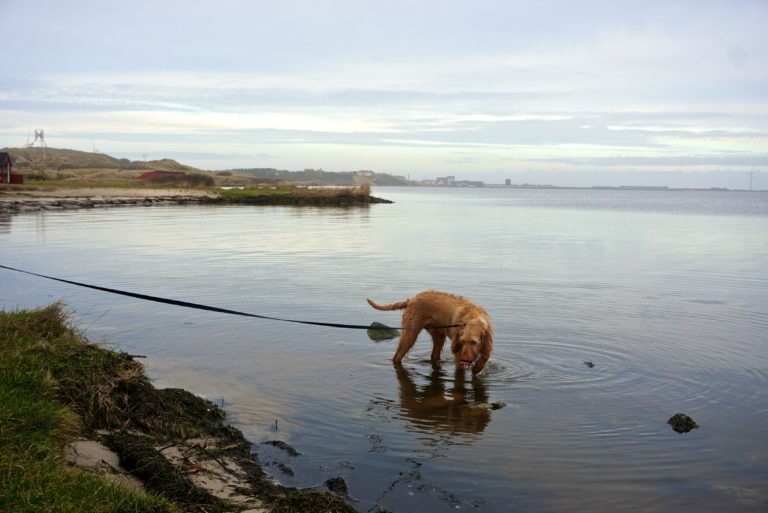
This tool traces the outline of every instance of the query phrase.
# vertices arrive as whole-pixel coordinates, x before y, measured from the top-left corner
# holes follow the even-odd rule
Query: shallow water
[[[363,331],[333,329],[227,316],[143,302],[0,270],[0,307],[33,306],[64,298],[88,336],[145,356],[149,372],[159,386],[181,386],[223,405],[236,425],[254,442],[261,460],[277,478],[288,485],[315,486],[336,475],[346,478],[352,500],[361,512],[381,506],[393,512],[467,510],[482,512],[765,511],[768,506],[768,277],[768,194],[726,192],[380,188],[374,192],[397,203],[358,209],[323,209],[280,207],[159,207],[36,213],[0,218],[0,264],[85,282],[272,316],[357,324],[398,323],[399,313],[373,311],[364,300],[395,301],[434,287],[468,296],[488,309],[497,330],[490,368],[477,380],[454,370],[448,353],[438,367],[429,363],[429,338],[421,338],[401,369],[389,364],[396,342],[370,342]],[[665,421],[677,411],[691,415],[702,427],[680,436]],[[284,439],[303,454],[293,458],[261,441]],[[504,401],[505,408],[490,411],[487,404]]]

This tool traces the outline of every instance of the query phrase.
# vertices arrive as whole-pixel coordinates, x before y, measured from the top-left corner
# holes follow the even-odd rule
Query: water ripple
[[[512,503],[519,511],[764,511],[768,420],[768,279],[763,269],[768,258],[767,195],[570,191],[388,189],[396,204],[349,211],[254,208],[174,208],[44,213],[14,216],[0,230],[2,263],[71,279],[279,317],[361,323],[398,321],[399,313],[372,312],[363,299],[402,299],[424,289],[439,288],[466,295],[489,309],[496,329],[494,352],[485,372],[477,378],[455,370],[448,354],[438,366],[429,361],[430,342],[420,341],[400,368],[390,364],[395,344],[371,344],[362,334],[188,312],[48,283],[29,277],[0,274],[0,305],[37,305],[65,296],[82,327],[131,352],[145,355],[166,386],[184,386],[225,404],[233,420],[257,441],[270,435],[296,444],[311,471],[300,486],[315,486],[343,468],[352,493],[368,505],[418,461],[423,481],[401,481],[387,497],[403,511],[415,510],[408,486],[427,483],[434,496],[473,498],[418,507],[429,513],[458,505],[482,512],[506,511]],[[702,427],[683,436],[673,432],[665,421],[676,412],[689,413]]]

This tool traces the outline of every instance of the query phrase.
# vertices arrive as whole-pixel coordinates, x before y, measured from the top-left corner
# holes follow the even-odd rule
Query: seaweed
[[[157,389],[149,381],[141,364],[128,354],[108,350],[88,343],[84,337],[65,325],[66,317],[58,303],[33,317],[17,316],[13,331],[31,330],[35,335],[46,334],[24,350],[49,362],[58,400],[70,406],[81,418],[83,431],[92,438],[99,438],[119,456],[121,465],[144,482],[149,489],[177,503],[184,511],[209,512],[241,511],[243,504],[218,496],[194,483],[194,474],[204,472],[232,477],[229,488],[237,491],[241,499],[247,502],[259,500],[275,512],[294,513],[309,511],[320,513],[355,512],[354,508],[342,498],[327,492],[287,488],[271,482],[252,453],[252,445],[239,430],[226,423],[226,413],[216,405],[185,390],[175,388]],[[162,452],[173,447],[179,450],[182,465],[176,465]],[[280,441],[272,444],[293,456],[299,452]],[[49,336],[58,336],[55,345]]]
[[[230,510],[224,502],[202,489],[195,486],[178,470],[154,447],[152,438],[124,431],[120,431],[104,437],[107,445],[119,455],[121,465],[139,479],[151,490],[167,497],[173,501],[184,506],[190,511],[198,511],[204,513],[224,512]]]

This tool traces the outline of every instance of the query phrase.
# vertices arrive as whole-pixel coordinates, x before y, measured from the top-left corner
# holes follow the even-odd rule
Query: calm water
[[[764,512],[768,501],[768,193],[472,189],[379,189],[374,192],[397,203],[350,210],[279,207],[155,207],[26,214],[0,218],[0,263],[80,281],[275,316],[363,324],[375,321],[398,324],[399,312],[374,312],[364,300],[396,301],[432,287],[463,294],[484,305],[494,319],[497,336],[491,365],[478,380],[454,371],[448,353],[440,366],[430,366],[428,338],[422,338],[400,370],[389,364],[396,342],[371,343],[362,332],[247,319],[150,304],[0,270],[0,308],[40,305],[63,297],[88,335],[132,353],[145,354],[149,372],[158,385],[184,387],[225,406],[232,420],[254,443],[260,458],[277,479],[289,485],[316,486],[333,476],[343,476],[359,511],[442,512],[447,510],[545,512],[683,511]],[[682,436],[665,423],[677,411],[691,415],[702,427]],[[303,454],[293,459],[261,441],[284,439]],[[504,401],[508,406],[491,412],[483,404]]]

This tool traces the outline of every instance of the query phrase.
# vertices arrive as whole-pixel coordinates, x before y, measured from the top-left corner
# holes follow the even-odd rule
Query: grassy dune
[[[66,326],[61,307],[55,305],[33,312],[0,313],[0,511],[7,513],[54,512],[96,513],[103,512],[176,512],[176,508],[165,499],[128,490],[115,484],[104,477],[69,466],[63,459],[64,445],[82,433],[85,420],[66,404],[76,396],[86,415],[91,415],[109,398],[104,389],[111,386],[114,380],[105,380],[104,368],[124,366],[125,377],[138,370],[120,361],[119,355],[84,344],[76,332]]]
[[[341,497],[315,489],[299,490],[282,487],[269,480],[252,454],[252,446],[237,429],[225,423],[225,413],[213,403],[180,389],[157,389],[147,380],[142,365],[126,354],[93,346],[68,325],[60,304],[34,311],[0,312],[0,511],[4,513],[234,513],[249,507],[281,513],[354,513],[354,508]],[[89,440],[100,440],[119,456],[121,465],[156,495],[133,491],[114,483],[108,476],[74,468],[65,461],[64,448],[71,441],[83,435]],[[186,456],[173,464],[166,455],[175,451]]]

